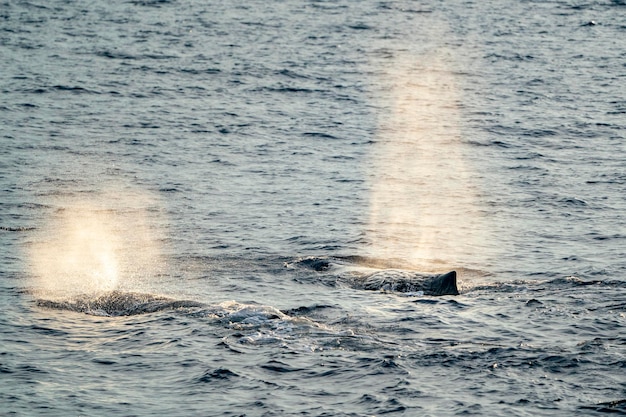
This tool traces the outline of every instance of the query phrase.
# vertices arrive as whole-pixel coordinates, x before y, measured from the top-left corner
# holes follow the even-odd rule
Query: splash
[[[371,179],[370,214],[368,232],[372,256],[387,259],[399,259],[424,270],[439,271],[458,267],[463,258],[472,258],[482,238],[481,216],[476,206],[476,188],[471,170],[464,160],[460,113],[461,101],[454,72],[449,69],[449,53],[440,52],[399,58],[381,80],[383,98],[389,110],[383,122],[379,124],[377,144],[372,154],[373,173]]]
[[[153,277],[161,272],[165,265],[162,257],[160,244],[163,240],[160,231],[162,227],[158,218],[158,210],[150,210],[156,203],[157,199],[142,192],[105,191],[86,198],[71,199],[60,202],[43,227],[37,233],[34,242],[28,247],[33,291],[48,298],[65,298],[88,294],[94,294],[121,289],[144,290]]]

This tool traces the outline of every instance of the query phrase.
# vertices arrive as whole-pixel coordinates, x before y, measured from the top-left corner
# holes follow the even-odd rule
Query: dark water
[[[0,270],[0,407],[2,415],[313,415],[568,415],[626,414],[626,12],[623,1],[374,1],[248,2],[152,1],[74,2],[0,1],[0,238],[3,252]],[[460,295],[432,296],[416,287],[382,285],[379,292],[357,282],[379,276],[402,280],[456,270]]]

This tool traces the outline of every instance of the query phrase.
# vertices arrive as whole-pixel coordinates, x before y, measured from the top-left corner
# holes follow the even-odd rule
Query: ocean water
[[[626,2],[615,0],[506,1],[339,1],[227,2],[168,0],[92,2],[1,0],[0,5],[0,359],[0,415],[247,416],[423,416],[478,415],[506,416],[626,414]],[[371,292],[353,283],[375,278],[410,280],[456,270],[459,295],[434,296],[416,287],[406,293],[386,284]]]

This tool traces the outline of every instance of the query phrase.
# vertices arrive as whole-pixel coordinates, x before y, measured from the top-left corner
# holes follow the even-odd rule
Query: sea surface
[[[116,0],[0,0],[0,416],[587,416],[626,413],[626,3],[621,0],[284,1]],[[386,286],[370,291],[349,283],[373,277],[412,279],[456,270],[459,295],[434,296],[419,290],[405,292]]]

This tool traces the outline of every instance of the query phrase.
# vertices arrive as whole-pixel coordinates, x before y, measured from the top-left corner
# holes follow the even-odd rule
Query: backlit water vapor
[[[395,61],[395,65],[387,70],[381,84],[385,86],[383,100],[387,102],[388,111],[379,124],[377,143],[372,154],[372,165],[369,230],[369,239],[372,244],[372,255],[383,259],[398,259],[423,269],[436,270],[458,267],[464,251],[470,253],[481,238],[480,216],[475,208],[475,188],[472,182],[472,174],[462,155],[462,138],[460,114],[461,103],[454,74],[447,66],[445,51],[421,56],[406,56]]]
[[[29,248],[29,255],[34,291],[49,298],[65,298],[81,294],[90,294],[121,289],[144,289],[154,277],[163,271],[164,265],[161,254],[161,238],[157,211],[148,209],[154,206],[156,200],[144,193],[132,192],[107,191],[87,198],[70,199],[60,202]]]

